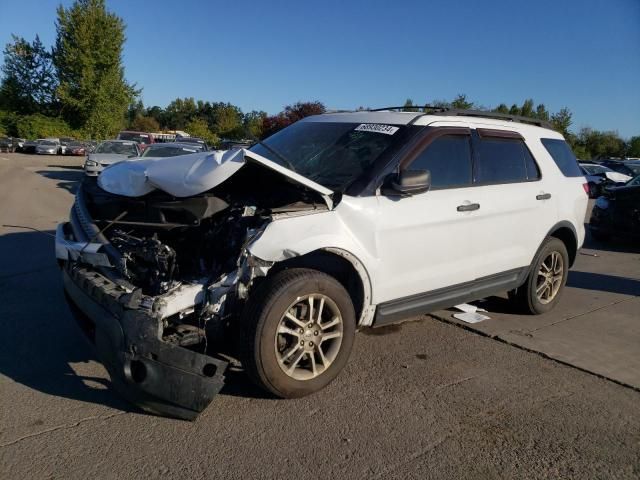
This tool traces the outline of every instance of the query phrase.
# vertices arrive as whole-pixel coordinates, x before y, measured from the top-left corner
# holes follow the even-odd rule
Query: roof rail
[[[420,105],[411,105],[409,106],[405,105],[403,106],[392,106],[373,109],[368,109],[365,111],[374,112],[392,110],[397,110],[409,112],[416,113],[431,111],[440,111],[444,112],[448,109],[446,107],[442,107],[427,105],[422,106]]]
[[[549,122],[545,120],[538,119],[527,117],[496,112],[492,112],[477,110],[453,109],[442,109],[444,110],[432,113],[435,115],[458,116],[464,116],[484,118],[497,119],[505,120],[520,123],[529,124],[549,129],[554,129],[553,125]]]

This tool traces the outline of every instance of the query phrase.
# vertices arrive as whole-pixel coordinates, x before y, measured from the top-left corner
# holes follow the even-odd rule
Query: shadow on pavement
[[[11,233],[0,236],[0,263],[4,266],[0,275],[0,323],[2,330],[0,337],[0,373],[25,386],[44,393],[85,402],[100,404],[126,411],[137,411],[108,388],[110,384],[108,378],[77,375],[71,365],[93,361],[95,357],[88,343],[82,338],[79,328],[75,323],[64,300],[60,276],[53,253],[53,239],[35,232]]]
[[[624,277],[598,273],[586,272],[571,270],[568,275],[567,286],[569,287],[601,291],[626,295],[640,296],[640,280]]]
[[[84,178],[84,172],[81,170],[79,171],[75,169],[63,170],[39,170],[37,173],[47,178],[60,181],[57,184],[58,188],[64,189],[75,196],[78,187]]]
[[[0,236],[0,291],[0,373],[25,386],[47,394],[90,403],[100,404],[124,411],[141,412],[136,407],[123,400],[112,388],[106,370],[103,377],[83,376],[74,371],[73,365],[97,361],[91,345],[84,338],[65,301],[60,274],[54,256],[53,238],[46,236],[55,232],[48,231],[43,233],[31,232],[8,233]],[[236,369],[228,369],[222,395],[256,398],[274,398],[252,384],[244,372]]]
[[[589,230],[588,224],[585,224],[586,233],[584,245],[583,245],[582,249],[587,249],[605,251],[623,253],[640,253],[640,243],[629,238],[621,237],[613,237],[605,241],[599,241],[594,239],[590,233]]]

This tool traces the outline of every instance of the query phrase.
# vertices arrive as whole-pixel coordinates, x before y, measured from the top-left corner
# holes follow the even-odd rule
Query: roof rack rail
[[[443,107],[427,105],[413,105],[409,106],[405,105],[403,106],[392,106],[365,110],[371,112],[375,112],[391,110],[397,110],[409,112],[414,113],[423,113],[429,111],[441,111],[443,112],[447,110],[447,108]]]
[[[529,124],[549,129],[554,129],[553,125],[549,122],[545,120],[538,119],[527,117],[496,112],[492,112],[477,110],[453,109],[444,109],[446,110],[432,113],[436,115],[457,116],[464,116],[484,118],[497,119],[505,120],[520,123]]]

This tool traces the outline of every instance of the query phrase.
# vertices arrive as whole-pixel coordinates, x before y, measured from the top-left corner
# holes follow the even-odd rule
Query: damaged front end
[[[192,420],[208,405],[224,384],[224,373],[233,350],[232,326],[256,282],[268,272],[271,265],[251,256],[247,248],[275,217],[327,211],[328,207],[319,194],[262,165],[247,162],[219,183],[185,197],[178,197],[156,187],[147,189],[136,197],[108,192],[91,179],[85,181],[79,190],[68,223],[59,225],[56,234],[56,255],[61,266],[65,291],[75,317],[90,340],[94,343],[99,359],[108,371],[115,389],[133,403],[150,412]]]

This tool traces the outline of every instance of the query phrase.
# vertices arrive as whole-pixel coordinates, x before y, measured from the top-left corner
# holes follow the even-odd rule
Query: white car
[[[605,166],[593,163],[578,163],[583,172],[587,180],[589,189],[589,194],[590,198],[597,198],[602,192],[604,187],[608,185],[620,186],[628,182],[632,177],[619,172],[617,172]]]
[[[58,225],[56,247],[67,296],[119,391],[136,404],[152,412],[193,420],[222,386],[230,344],[251,378],[261,387],[280,397],[298,397],[317,391],[333,380],[347,362],[357,328],[382,326],[414,316],[505,291],[523,311],[536,314],[549,311],[558,303],[570,268],[584,239],[584,218],[588,200],[585,181],[572,152],[560,134],[535,121],[483,113],[434,109],[429,112],[368,111],[328,114],[305,118],[246,150],[206,152],[163,159],[143,159],[115,164],[78,192],[69,223]]]
[[[97,176],[107,167],[115,163],[127,160],[140,155],[140,150],[137,143],[132,141],[116,140],[109,140],[100,143],[95,150],[87,155],[84,165],[84,171],[87,176]]]

